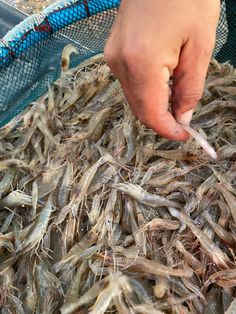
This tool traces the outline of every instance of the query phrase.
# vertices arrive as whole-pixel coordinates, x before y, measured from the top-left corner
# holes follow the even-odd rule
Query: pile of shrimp
[[[61,76],[38,101],[30,105],[24,113],[14,119],[0,131],[0,312],[4,314],[57,313],[87,313],[91,314],[114,313],[127,314],[196,313],[235,313],[236,277],[235,249],[236,243],[236,72],[228,63],[221,65],[213,60],[209,68],[204,94],[194,114],[191,126],[197,133],[186,127],[187,131],[204,141],[199,144],[192,136],[186,143],[171,142],[161,137],[140,123],[132,114],[118,82],[105,63],[102,55],[94,57],[74,69],[69,69],[70,54],[77,51],[71,47],[66,47],[62,56]]]

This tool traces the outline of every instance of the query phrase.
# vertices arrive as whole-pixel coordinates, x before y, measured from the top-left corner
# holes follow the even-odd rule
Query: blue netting
[[[13,117],[22,111],[26,106],[39,97],[47,90],[48,84],[56,80],[60,74],[60,64],[62,49],[68,44],[72,44],[76,46],[79,51],[79,55],[73,55],[72,66],[78,65],[82,61],[102,51],[110,29],[116,15],[120,0],[66,0],[59,1],[45,9],[42,13],[31,16],[7,34],[0,43],[0,127],[6,123]],[[230,60],[232,64],[236,65],[236,56],[235,52],[236,44],[236,38],[235,34],[236,24],[236,2],[229,0],[224,0],[221,5],[221,13],[220,22],[217,31],[217,39],[214,54],[220,61]]]
[[[102,51],[107,37],[117,12],[116,8],[119,6],[119,0],[90,0],[86,1],[82,0],[68,0],[66,1],[60,1],[50,6],[41,13],[32,16],[28,18],[6,35],[0,43],[0,126],[4,125],[13,117],[20,112],[30,103],[42,95],[48,89],[48,84],[56,80],[60,74],[60,69],[61,53],[66,44],[72,44],[77,47],[79,54],[72,57],[72,67],[78,64],[82,61]]]

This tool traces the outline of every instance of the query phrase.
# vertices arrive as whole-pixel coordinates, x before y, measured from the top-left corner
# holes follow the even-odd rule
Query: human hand
[[[186,140],[188,136],[180,124],[189,124],[192,117],[193,109],[201,97],[203,91],[205,78],[215,42],[215,35],[220,9],[220,0],[122,0],[118,15],[105,48],[105,57],[109,66],[121,83],[124,92],[133,112],[141,122],[166,138],[173,140]],[[171,75],[173,79],[172,93],[170,94],[168,82]],[[171,112],[167,109],[170,95]]]

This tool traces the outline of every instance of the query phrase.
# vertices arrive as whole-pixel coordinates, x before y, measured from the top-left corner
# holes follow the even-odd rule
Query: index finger
[[[139,120],[148,127],[168,139],[182,141],[187,140],[189,136],[179,123],[175,120],[168,108],[169,92],[168,82],[169,80],[169,71],[167,67],[161,67],[152,69],[144,73],[140,73],[139,69],[132,69],[132,73],[129,69],[123,72],[122,78],[120,78],[121,84],[128,101],[131,107],[138,117]]]

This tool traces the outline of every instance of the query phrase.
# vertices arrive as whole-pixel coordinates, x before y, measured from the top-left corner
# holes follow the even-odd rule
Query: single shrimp
[[[65,46],[62,52],[61,63],[61,69],[62,73],[67,71],[69,69],[70,61],[70,57],[72,53],[78,54],[79,53],[77,48],[74,46],[70,44],[69,44]]]
[[[230,232],[227,231],[215,222],[213,220],[209,214],[208,212],[204,211],[202,214],[202,215],[207,221],[213,229],[217,235],[218,235],[220,239],[232,247],[236,247],[234,246],[236,245],[234,237],[232,236]]]
[[[60,308],[61,314],[71,314],[80,307],[90,302],[97,297],[107,283],[107,276],[106,278],[101,280],[97,282],[77,300],[73,302],[66,303]]]
[[[18,191],[14,191],[12,192],[4,198],[0,200],[0,206],[3,207],[13,208],[19,206],[32,206],[32,197],[22,192]]]
[[[34,181],[32,185],[32,209],[30,214],[31,218],[31,220],[34,220],[36,215],[37,206],[38,202],[38,188],[37,181]]]
[[[216,160],[217,158],[217,154],[213,147],[196,131],[190,127],[191,126],[181,124],[184,130],[190,134],[202,147],[203,149],[212,159]]]
[[[15,170],[13,169],[9,169],[5,174],[3,178],[0,182],[0,198],[2,198],[2,195],[6,194],[10,188],[11,185],[15,177]]]
[[[177,202],[171,201],[161,196],[152,194],[149,193],[140,187],[131,183],[119,183],[114,185],[114,187],[118,189],[120,191],[130,196],[139,202],[153,207],[163,206],[168,207],[175,207],[179,208],[182,206]]]
[[[118,311],[118,313],[123,314],[131,314],[131,312],[127,306],[122,296],[123,295],[120,295],[113,297],[113,301],[115,306]]]
[[[216,203],[218,206],[221,212],[220,219],[219,217],[218,223],[221,227],[225,229],[226,228],[227,228],[231,217],[231,213],[228,205],[218,200]]]
[[[146,255],[147,251],[146,244],[146,237],[144,233],[137,232],[139,231],[139,228],[134,216],[134,207],[132,202],[128,199],[126,200],[127,204],[127,207],[129,215],[130,224],[132,232],[133,235],[135,240],[136,246],[142,255]]]
[[[72,163],[68,163],[65,167],[64,173],[63,174],[61,183],[58,194],[58,204],[60,208],[63,208],[68,202],[70,192],[71,192],[73,180],[73,165]]]
[[[217,184],[216,187],[219,191],[220,190],[223,195],[224,198],[230,209],[231,213],[232,216],[235,223],[236,223],[236,205],[235,207],[236,201],[236,197],[221,184]]]
[[[170,219],[154,218],[149,222],[142,226],[141,230],[144,231],[161,230],[161,229],[168,230],[176,230],[180,228],[181,226],[182,225],[178,222]]]
[[[75,301],[76,301],[77,298],[79,294],[79,288],[81,284],[82,276],[86,271],[88,267],[87,262],[85,261],[83,261],[81,265],[77,268],[77,271],[73,279],[69,288],[67,289],[65,297],[65,302],[63,303],[69,303]]]
[[[199,275],[203,272],[202,267],[202,265],[200,261],[189,252],[186,250],[182,243],[178,240],[176,242],[175,240],[175,245],[178,250],[182,253],[187,263],[191,266],[195,273],[199,274]]]
[[[98,219],[100,215],[101,205],[101,200],[99,194],[96,194],[93,199],[92,203],[91,210],[87,212],[88,217],[92,225],[93,225],[97,222],[97,218]]]
[[[27,251],[31,249],[35,246],[42,240],[47,228],[53,208],[53,204],[50,196],[45,206],[40,213],[38,220],[35,225],[33,229],[30,233],[28,237],[26,239],[22,244],[22,249],[26,248]]]
[[[0,161],[0,168],[1,172],[3,170],[23,168],[28,168],[28,165],[24,162],[20,160],[16,159],[6,159],[8,160],[4,160]]]

